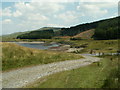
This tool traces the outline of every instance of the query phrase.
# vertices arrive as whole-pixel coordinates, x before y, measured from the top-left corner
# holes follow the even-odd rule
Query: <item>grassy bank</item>
[[[26,66],[41,64],[46,64],[48,63],[62,61],[67,60],[71,60],[78,59],[82,58],[82,56],[68,53],[60,52],[56,52],[41,50],[33,49],[24,47],[11,43],[7,43],[3,42],[3,43],[0,43],[1,44],[2,44],[2,69],[3,71],[12,69]]]
[[[18,42],[21,41],[29,42],[36,41],[45,41],[46,43],[55,42],[65,44],[70,44],[71,46],[71,48],[86,47],[81,51],[78,53],[88,53],[92,50],[95,50],[96,53],[102,52],[105,53],[115,53],[118,49],[118,40],[71,40],[68,38],[60,38],[58,39],[16,39],[14,40]]]
[[[80,69],[73,69],[75,70],[61,72],[56,74],[45,77],[39,80],[35,83],[32,85],[29,86],[32,88],[117,88],[118,86],[118,61],[117,56],[112,56],[113,60],[111,62],[111,56],[104,56],[102,60],[101,59],[99,66],[98,63],[94,63],[88,66],[79,68]]]
[[[79,42],[80,41],[76,42],[78,41],[73,41],[74,45],[73,43],[72,47],[83,46],[87,45],[85,46],[87,47],[83,50],[87,52],[92,49],[93,50],[95,50],[97,52],[112,53],[115,52],[118,50],[118,40],[82,40]]]
[[[97,54],[98,52],[111,53],[115,53],[118,49],[118,40],[76,40],[62,39],[54,40],[56,39],[52,39],[50,40],[46,40],[44,41],[50,42],[54,41],[55,42],[61,43],[70,44],[72,48],[76,48],[83,47],[85,48],[79,53],[89,53],[91,49],[92,50],[95,50]]]

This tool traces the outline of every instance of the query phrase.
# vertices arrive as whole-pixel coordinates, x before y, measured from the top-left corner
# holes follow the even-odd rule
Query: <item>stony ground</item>
[[[84,58],[85,56],[85,58],[78,60],[74,60],[64,61],[58,62],[47,64],[35,66],[24,68],[19,69],[10,71],[8,72],[3,72],[2,75],[2,87],[5,88],[19,88],[24,87],[29,84],[33,83],[40,78],[48,75],[63,71],[68,70],[74,69],[84,66],[88,65],[94,62],[96,62],[100,60],[100,58],[94,57],[87,55],[82,55]]]

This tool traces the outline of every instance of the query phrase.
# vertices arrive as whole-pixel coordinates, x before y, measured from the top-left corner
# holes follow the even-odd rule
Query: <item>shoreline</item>
[[[24,41],[26,42],[22,41],[23,42],[19,41],[21,42],[7,42],[10,43],[46,43],[41,41],[39,42],[34,41],[32,42],[28,42]]]

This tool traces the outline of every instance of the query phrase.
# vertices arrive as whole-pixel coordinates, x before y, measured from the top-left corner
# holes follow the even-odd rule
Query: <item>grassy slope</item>
[[[81,37],[81,39],[91,39],[94,34],[94,29],[90,29],[92,30],[89,30],[82,32],[81,33],[74,36],[72,37],[76,38]]]
[[[112,57],[114,58],[112,62],[110,59],[111,57],[109,56],[101,60],[101,63],[99,67],[97,64],[98,63],[94,63],[88,66],[79,68],[74,70],[61,72],[41,79],[37,81],[37,82],[30,86],[32,88],[94,88],[111,87],[117,87],[118,85],[118,81],[115,80],[117,79],[115,70],[117,70],[118,61],[116,56]],[[114,75],[110,76],[111,72]],[[111,80],[112,78],[112,82]]]
[[[15,39],[16,37],[22,34],[28,33],[34,31],[38,31],[45,30],[54,29],[52,30],[57,31],[61,30],[61,28],[53,27],[45,27],[35,30],[22,32],[18,32],[6,35],[0,36],[1,39],[2,37],[2,41],[22,41],[24,40],[19,40]]]
[[[71,60],[83,58],[79,55],[72,54],[61,52],[56,52],[48,51],[33,49],[20,46],[12,43],[0,43],[1,44],[2,44],[2,68],[3,72],[5,70],[9,70],[14,68],[18,68],[20,67],[33,65],[40,64],[46,64],[48,63],[62,61],[67,60]]]
[[[87,47],[80,53],[90,53],[88,52],[92,49],[96,51],[96,53],[99,52],[109,53],[113,52],[113,53],[117,51],[118,49],[118,40],[70,40],[66,38],[67,39],[63,38],[65,39],[40,39],[49,43],[50,42],[56,42],[71,44],[71,47],[75,47],[80,46],[86,44],[87,44]]]
[[[19,32],[6,35],[0,36],[1,39],[2,37],[2,41],[15,41],[15,39],[13,38],[15,38],[19,35],[30,32],[28,31],[24,32]]]
[[[77,42],[79,41],[73,41],[74,45],[72,46],[79,46],[84,44],[88,44],[88,46],[83,50],[87,52],[88,52],[92,49],[96,51],[97,52],[102,52],[107,53],[116,52],[118,49],[118,40],[80,40],[82,41]]]
[[[53,38],[57,38],[66,39],[75,38],[88,39],[92,39],[93,34],[94,36],[94,31],[96,30],[92,29],[90,30],[84,31],[74,36],[58,36]]]

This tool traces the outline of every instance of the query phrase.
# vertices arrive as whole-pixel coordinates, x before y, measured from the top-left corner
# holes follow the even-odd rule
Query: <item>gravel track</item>
[[[74,69],[84,66],[88,65],[94,62],[96,62],[100,60],[100,58],[90,56],[86,55],[82,55],[84,58],[85,56],[85,58],[78,60],[70,60],[58,62],[56,62],[48,64],[34,66],[25,68],[21,68],[21,69],[14,70],[7,72],[2,73],[2,88],[19,88],[24,87],[29,84],[33,83],[37,80],[42,77],[47,76],[51,74],[52,74],[63,71],[68,70]]]

